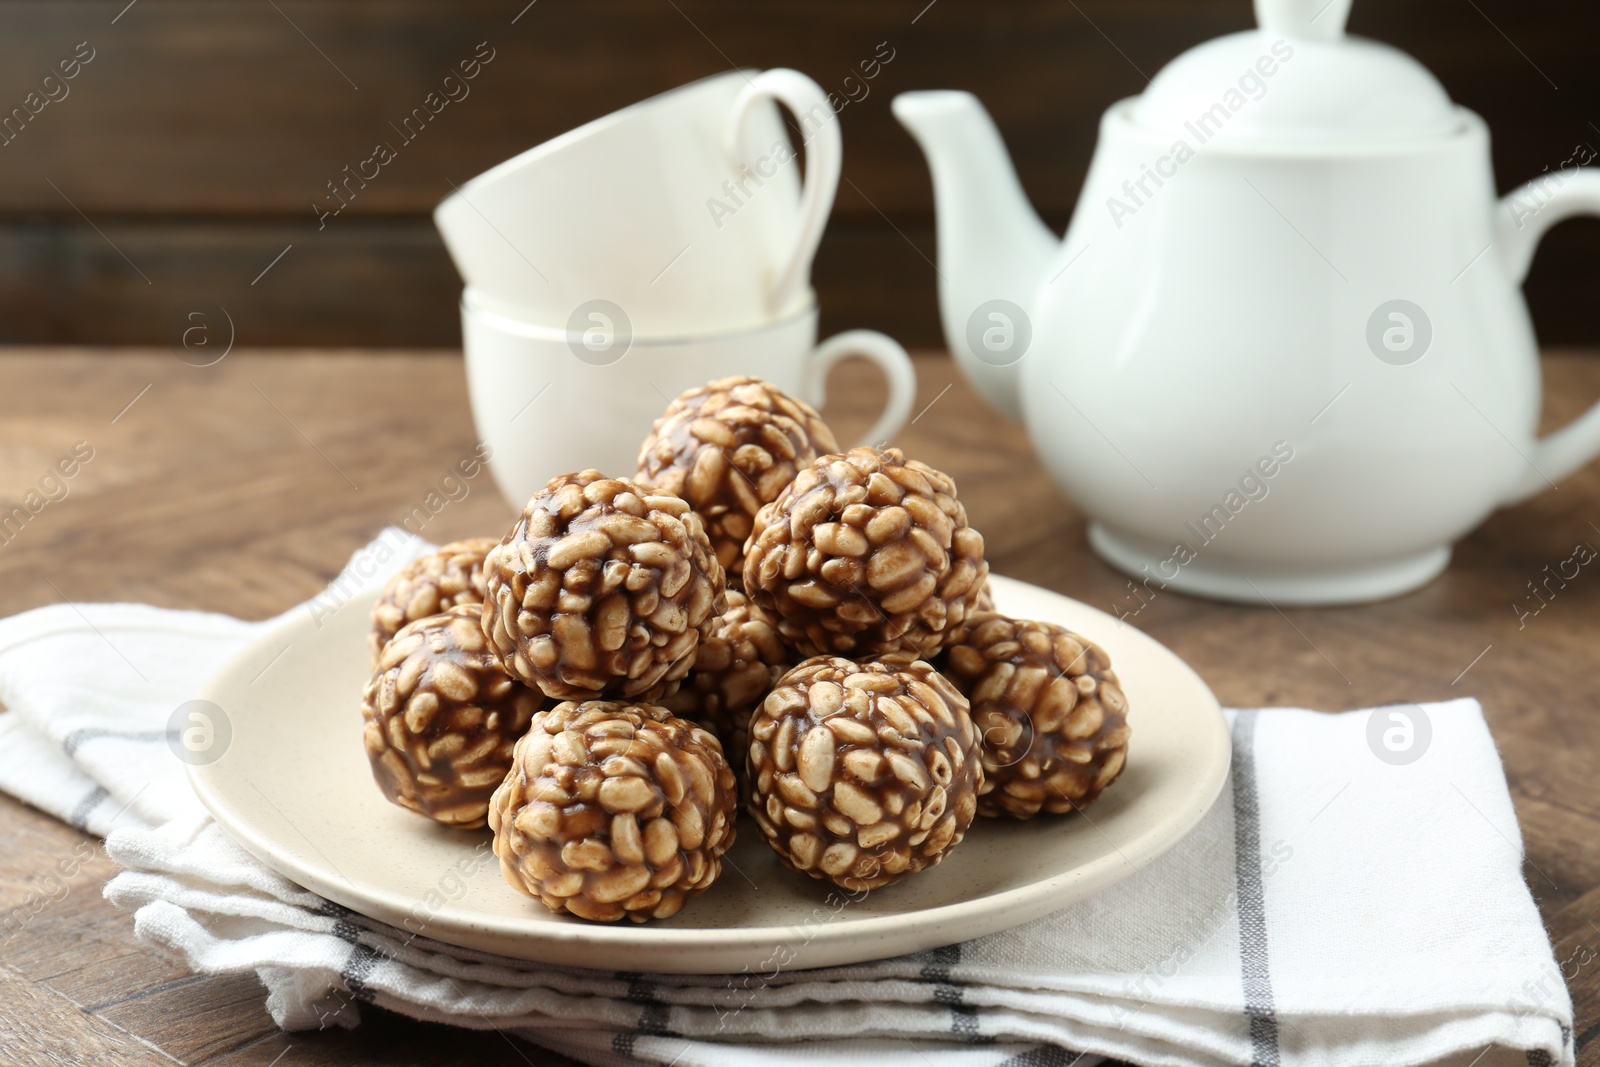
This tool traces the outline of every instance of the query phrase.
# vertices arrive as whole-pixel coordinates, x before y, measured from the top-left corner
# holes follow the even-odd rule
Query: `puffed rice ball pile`
[[[1101,647],[1052,623],[1013,619],[996,611],[981,536],[969,523],[952,478],[893,449],[839,447],[815,410],[760,379],[737,376],[689,390],[673,401],[644,443],[632,478],[585,471],[556,477],[532,497],[506,536],[456,542],[401,569],[373,608],[370,643],[376,671],[365,692],[366,744],[376,782],[394,804],[462,830],[488,824],[506,883],[556,912],[595,921],[666,919],[717,882],[742,805],[783,866],[855,892],[886,887],[940,863],[980,819],[1078,812],[1118,778],[1128,754],[1127,698]]]

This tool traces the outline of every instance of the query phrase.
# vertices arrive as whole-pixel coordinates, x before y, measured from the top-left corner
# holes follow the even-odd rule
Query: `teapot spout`
[[[1028,202],[994,121],[974,95],[963,91],[918,91],[899,94],[891,109],[924,151],[931,168],[938,236],[939,291],[942,323],[948,347],[979,392],[996,408],[1013,419],[1021,417],[1018,365],[1030,338],[1034,293],[1060,240],[1041,220]]]

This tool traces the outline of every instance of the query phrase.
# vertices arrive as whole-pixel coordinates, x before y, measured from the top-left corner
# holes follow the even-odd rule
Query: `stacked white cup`
[[[491,466],[502,492],[518,506],[554,475],[591,467],[631,477],[641,442],[670,399],[685,389],[737,373],[758,376],[820,407],[829,366],[850,355],[878,363],[889,381],[888,403],[865,440],[884,441],[904,424],[914,399],[915,375],[905,349],[883,334],[857,329],[816,345],[817,308],[808,273],[836,193],[842,153],[838,119],[822,88],[797,71],[779,69],[760,72],[733,71],[686,85],[591,122],[508,160],[462,186],[435,210],[435,221],[467,286],[461,304],[470,398],[480,437],[492,450]],[[804,140],[804,181],[777,106],[781,101],[795,116]]]

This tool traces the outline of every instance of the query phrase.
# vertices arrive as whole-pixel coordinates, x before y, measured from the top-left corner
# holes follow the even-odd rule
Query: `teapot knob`
[[[1253,0],[1258,25],[1263,31],[1293,38],[1333,42],[1343,37],[1352,0]]]

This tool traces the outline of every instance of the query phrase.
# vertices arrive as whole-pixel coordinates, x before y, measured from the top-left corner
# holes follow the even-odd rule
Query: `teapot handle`
[[[769,307],[775,316],[787,312],[797,296],[808,288],[812,262],[831,211],[842,168],[842,142],[839,119],[827,93],[814,80],[795,70],[780,68],[764,71],[751,79],[733,103],[729,129],[729,147],[734,157],[739,159],[738,144],[743,125],[753,106],[767,98],[785,105],[793,114],[800,131],[806,156],[803,184],[793,243],[774,273],[768,295]]]
[[[1559,172],[1528,183],[1501,199],[1495,218],[1495,240],[1506,269],[1518,285],[1524,281],[1539,242],[1549,228],[1568,218],[1580,215],[1600,216],[1600,169],[1579,168],[1570,172]],[[1600,456],[1600,401],[1565,427],[1538,441],[1528,467],[1501,505],[1519,504]]]

